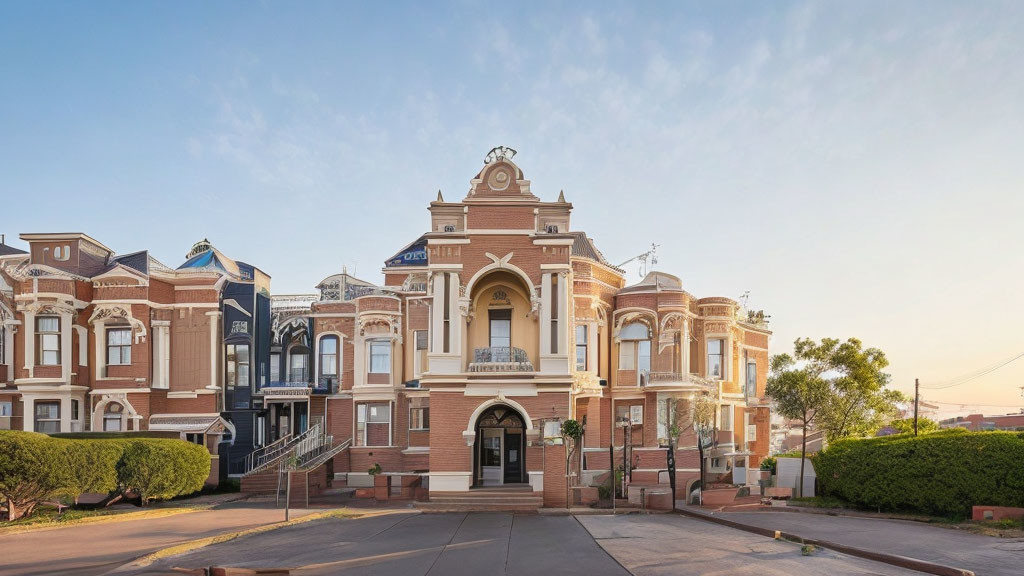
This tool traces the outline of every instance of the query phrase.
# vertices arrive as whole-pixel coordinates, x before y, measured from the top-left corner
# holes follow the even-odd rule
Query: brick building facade
[[[707,453],[709,475],[746,483],[746,467],[755,468],[770,446],[769,409],[764,400],[770,332],[727,297],[696,298],[684,289],[680,278],[657,271],[627,287],[624,271],[608,262],[586,233],[571,229],[572,206],[561,194],[554,202],[539,199],[506,148],[493,150],[463,200],[429,202],[430,228],[386,261],[380,286],[342,272],[325,278],[312,294],[272,296],[266,320],[248,328],[252,343],[266,335],[267,346],[248,352],[249,396],[227,395],[240,368],[228,360],[231,333],[220,324],[229,283],[269,284],[269,278],[248,266],[250,279],[232,267],[171,270],[145,255],[118,256],[85,235],[25,235],[32,254],[0,254],[0,311],[10,341],[0,366],[0,400],[13,403],[10,427],[50,431],[35,415],[38,402],[60,402],[59,430],[101,430],[107,402],[120,402],[126,414],[122,429],[145,429],[157,414],[218,415],[240,446],[271,446],[314,429],[332,437],[334,477],[355,486],[372,485],[371,467],[397,478],[415,478],[433,494],[466,492],[476,487],[510,485],[528,487],[548,505],[566,504],[564,449],[555,442],[561,422],[572,417],[584,423],[580,483],[596,483],[627,461],[625,477],[636,485],[667,485],[666,456],[672,407],[685,414],[695,394],[710,392],[717,402],[717,435]],[[685,429],[676,442],[677,491],[682,496],[698,475],[697,439]],[[41,363],[31,350],[53,356],[46,343],[26,346],[55,327],[37,318],[57,318],[59,364]],[[132,363],[126,368],[105,361],[122,342],[122,329],[130,342]],[[52,260],[53,249],[70,241],[74,265]]]

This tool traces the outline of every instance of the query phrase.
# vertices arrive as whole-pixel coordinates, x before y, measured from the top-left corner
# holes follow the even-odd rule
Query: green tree
[[[771,373],[768,379],[766,393],[774,402],[776,410],[784,417],[799,421],[802,427],[801,463],[797,494],[802,497],[807,435],[808,428],[814,423],[822,408],[828,401],[830,394],[829,382],[823,377],[819,366],[811,364],[799,368],[795,359],[786,353],[771,357]]]
[[[795,357],[824,378],[829,384],[830,392],[818,418],[818,425],[825,433],[829,442],[846,437],[868,435],[898,415],[898,404],[906,400],[902,393],[886,388],[891,376],[882,371],[888,366],[888,360],[879,348],[864,348],[862,342],[854,337],[842,343],[838,339],[824,338],[819,344],[809,339],[799,339],[794,343]]]
[[[914,429],[914,422],[913,418],[899,419],[893,420],[887,425],[895,429],[900,434],[913,433]],[[938,431],[940,428],[937,422],[928,418],[918,418],[918,425],[919,433],[924,434]]]
[[[68,467],[65,448],[65,441],[52,438],[42,434],[16,431],[2,431],[0,435],[0,497],[7,502],[9,520],[13,520],[31,515],[39,504],[62,494],[68,475]]]
[[[704,447],[713,437],[715,426],[715,416],[717,408],[715,400],[709,393],[696,394],[693,400],[692,426],[697,436],[697,441],[699,460],[700,481],[699,504],[703,504],[703,487],[705,480],[705,460]]]

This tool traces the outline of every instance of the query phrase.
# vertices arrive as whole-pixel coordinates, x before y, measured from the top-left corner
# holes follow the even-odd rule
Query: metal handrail
[[[317,439],[321,437],[321,424],[317,423],[298,436],[292,438],[285,444],[279,447],[273,454],[268,456],[247,471],[246,475],[254,473],[265,469],[272,465],[281,461],[286,458],[296,456],[301,457],[301,455],[310,450],[316,443]]]
[[[276,458],[286,446],[292,436],[290,433],[283,436],[277,440],[248,454],[245,458],[245,472],[246,474],[258,468],[260,468],[270,461]]]

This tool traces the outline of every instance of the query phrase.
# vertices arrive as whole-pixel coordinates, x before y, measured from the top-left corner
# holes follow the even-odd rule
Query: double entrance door
[[[480,428],[477,433],[477,443],[478,449],[476,486],[491,486],[514,483],[523,483],[524,457],[523,435],[521,430],[512,430],[505,428]]]

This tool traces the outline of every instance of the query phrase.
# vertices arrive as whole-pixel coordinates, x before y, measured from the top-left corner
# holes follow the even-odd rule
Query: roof
[[[114,263],[120,264],[138,271],[145,275],[149,275],[149,266],[150,260],[148,252],[144,250],[137,252],[119,256],[113,258]]]
[[[192,255],[176,270],[210,271],[227,274],[234,277],[241,277],[241,271],[237,263],[233,260],[229,258],[204,240],[202,243],[197,243],[197,246],[204,244],[197,250],[194,246]]]
[[[18,235],[21,239],[29,242],[34,241],[82,240],[86,241],[104,250],[110,254],[115,252],[108,247],[91,237],[83,233],[77,232],[71,232],[69,233],[25,233]]]
[[[663,291],[676,291],[683,292],[682,283],[679,277],[667,273],[656,271],[651,271],[639,282],[621,289],[619,293],[625,293],[637,291],[646,291],[650,290]]]
[[[426,235],[424,234],[398,251],[398,252],[385,261],[385,268],[409,266],[423,266],[427,264],[427,242]]]
[[[27,254],[27,252],[11,246],[4,244],[0,244],[0,256],[18,255],[22,255]]]
[[[604,265],[619,271],[623,270],[607,261],[599,249],[597,248],[592,239],[587,236],[585,232],[581,231],[572,231],[568,233],[574,238],[574,242],[572,246],[572,256],[586,258],[594,260]]]
[[[217,414],[199,415],[160,414],[150,416],[149,429],[156,431],[172,431],[198,433],[221,433],[230,426]]]

